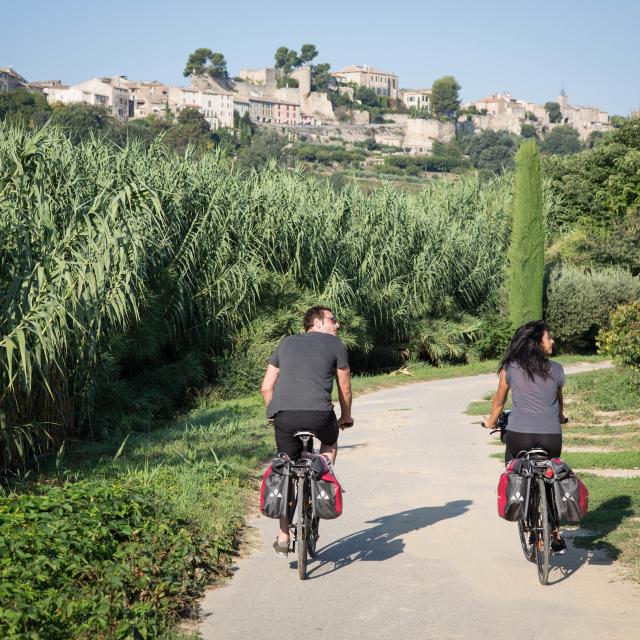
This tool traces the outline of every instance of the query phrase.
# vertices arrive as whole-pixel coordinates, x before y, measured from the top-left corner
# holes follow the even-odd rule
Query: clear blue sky
[[[640,3],[636,0],[531,0],[527,1],[415,0],[360,1],[284,2],[246,0],[236,1],[96,0],[7,0],[1,10],[0,66],[11,65],[28,80],[57,79],[73,84],[93,76],[123,74],[134,80],[158,80],[173,84],[188,84],[182,73],[188,54],[200,46],[224,53],[232,76],[242,68],[270,67],[276,47],[285,46],[299,50],[301,43],[315,43],[320,53],[315,62],[329,62],[334,70],[350,64],[366,64],[398,73],[401,87],[424,87],[442,75],[453,74],[461,84],[463,100],[476,99],[498,91],[509,91],[516,97],[542,103],[555,97],[563,82],[571,104],[600,106],[611,114],[624,114],[640,108]]]

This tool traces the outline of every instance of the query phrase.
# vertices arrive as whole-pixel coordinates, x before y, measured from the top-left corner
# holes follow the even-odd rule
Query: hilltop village
[[[401,89],[399,75],[365,65],[351,65],[334,72],[329,72],[329,65],[287,65],[286,61],[273,67],[241,70],[238,76],[229,78],[224,61],[223,73],[213,73],[202,65],[189,68],[190,86],[172,86],[156,81],[137,81],[124,76],[95,77],[73,85],[66,85],[59,80],[29,81],[10,67],[0,68],[0,92],[10,92],[18,88],[26,88],[43,93],[50,105],[80,103],[103,107],[121,123],[137,119],[175,117],[184,109],[194,109],[203,115],[211,130],[232,129],[241,117],[258,127],[276,130],[290,138],[319,143],[357,143],[369,140],[411,154],[429,154],[435,141],[449,144],[461,129],[470,134],[488,130],[503,130],[519,136],[526,127],[536,134],[544,134],[559,126],[567,125],[575,129],[583,143],[594,132],[601,132],[610,128],[609,115],[596,107],[571,105],[564,91],[553,101],[543,105],[516,98],[508,93],[497,93],[463,104],[444,116],[432,111],[432,88]],[[367,105],[376,105],[382,109],[369,109]]]

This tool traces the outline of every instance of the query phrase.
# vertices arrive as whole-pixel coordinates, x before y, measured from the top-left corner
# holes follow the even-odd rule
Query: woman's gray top
[[[550,376],[545,379],[535,376],[533,381],[518,365],[510,364],[505,369],[506,381],[511,390],[512,396],[512,409],[509,417],[507,429],[513,432],[547,434],[560,434],[561,430],[557,395],[558,391],[565,383],[565,375],[562,366],[554,361],[550,361]]]

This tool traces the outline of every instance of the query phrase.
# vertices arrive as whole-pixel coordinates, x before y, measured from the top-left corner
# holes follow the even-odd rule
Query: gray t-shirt
[[[289,410],[308,410],[331,411],[333,407],[331,395],[336,368],[349,368],[347,349],[341,340],[331,334],[316,332],[311,332],[284,337],[268,360],[270,364],[280,369],[272,398],[267,410],[267,416],[271,419],[278,411]]]
[[[562,366],[554,361],[550,361],[550,375],[546,380],[536,376],[533,381],[518,365],[509,365],[505,368],[506,381],[511,390],[512,396],[512,408],[509,418],[507,429],[513,432],[547,434],[561,434],[557,393],[565,382],[565,375]]]

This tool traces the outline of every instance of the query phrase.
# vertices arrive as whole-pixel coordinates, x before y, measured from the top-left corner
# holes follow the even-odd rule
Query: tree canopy
[[[452,118],[460,106],[459,93],[461,86],[452,75],[439,78],[433,82],[431,90],[431,109],[434,114],[438,116],[444,116]]]
[[[542,319],[543,307],[544,255],[544,228],[542,178],[536,141],[530,139],[522,143],[516,156],[515,188],[513,210],[511,240],[509,251],[509,313],[513,331],[526,322]]]
[[[553,101],[545,103],[544,108],[547,113],[549,117],[550,123],[560,123],[562,120],[562,114],[560,105],[556,102]]]
[[[0,120],[7,120],[16,123],[20,122],[30,127],[37,127],[42,125],[49,117],[51,113],[51,107],[47,102],[46,97],[41,93],[22,88],[20,88],[15,91],[7,93],[0,93]]]
[[[544,153],[555,154],[559,154],[563,155],[577,153],[581,148],[581,144],[578,132],[572,127],[568,125],[561,125],[553,129],[546,134],[540,148]]]
[[[186,77],[192,76],[207,75],[216,79],[228,79],[227,64],[223,54],[214,52],[208,48],[199,48],[189,55],[183,74]]]
[[[301,64],[305,64],[310,62],[318,56],[318,52],[314,44],[303,44],[301,48],[300,58]]]
[[[486,130],[468,139],[465,150],[473,166],[478,169],[499,172],[514,168],[513,158],[518,146],[518,138],[505,130]]]
[[[289,74],[292,70],[302,66],[302,61],[295,50],[282,46],[276,50],[274,55],[275,63],[275,68],[282,69],[285,74]]]
[[[330,63],[322,63],[317,65],[312,65],[311,70],[311,89],[314,91],[327,91],[333,79],[330,72]]]

